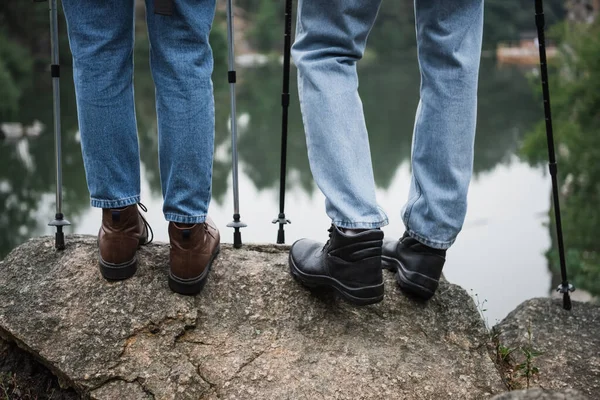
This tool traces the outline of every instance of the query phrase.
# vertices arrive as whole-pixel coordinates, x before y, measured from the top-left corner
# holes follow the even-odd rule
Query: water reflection
[[[13,248],[30,237],[36,235],[53,216],[53,211],[45,215],[39,215],[38,211],[44,198],[49,198],[55,190],[54,159],[54,141],[50,128],[52,124],[52,92],[48,81],[39,81],[27,89],[21,102],[17,120],[25,126],[32,126],[39,123],[46,128],[40,132],[39,137],[30,139],[6,140],[0,143],[0,188],[10,188],[10,190],[0,190],[0,202],[2,209],[0,216],[0,259]],[[77,120],[73,87],[67,83],[61,87],[61,92],[63,111],[62,123],[65,134],[63,141],[64,157],[64,180],[69,183],[64,192],[65,210],[76,218],[89,204],[82,159],[75,135],[77,131]],[[72,78],[68,70],[64,72],[64,81],[69,82]]]
[[[24,94],[17,120],[24,124],[40,124],[48,128],[39,137],[27,142],[32,162],[25,162],[19,156],[15,142],[3,142],[0,148],[0,181],[12,189],[0,193],[0,201],[6,206],[1,218],[0,256],[34,233],[46,222],[32,218],[41,197],[54,191],[54,156],[53,152],[51,92],[48,82],[40,80]],[[360,69],[360,88],[369,129],[374,171],[377,187],[385,189],[389,187],[398,168],[409,160],[412,130],[418,94],[419,71],[416,59],[402,56],[364,62]],[[240,130],[239,153],[243,171],[257,190],[279,187],[281,108],[280,102],[281,68],[276,62],[259,67],[239,70],[238,113],[248,118],[246,126]],[[478,129],[476,142],[475,175],[490,170],[513,154],[523,133],[538,117],[538,107],[534,104],[524,73],[514,69],[498,69],[492,60],[482,60]],[[142,37],[137,40],[136,54],[135,95],[141,157],[147,181],[153,196],[160,196],[161,190],[158,163],[158,144],[153,82],[148,63],[148,42]],[[64,68],[61,90],[65,192],[64,207],[67,215],[76,227],[79,214],[88,207],[88,197],[79,145],[76,135],[78,129],[72,76],[68,68]],[[213,202],[224,204],[230,171],[229,142],[229,96],[225,65],[217,63],[213,80],[216,103],[216,127],[215,144],[217,156],[214,163]],[[294,96],[290,111],[288,169],[296,185],[310,195],[316,190],[310,171],[306,154],[306,147],[298,101]],[[507,130],[506,115],[511,117]],[[292,88],[296,86],[293,73]]]
[[[0,216],[0,259],[11,249],[28,238],[47,231],[46,224],[53,214],[54,162],[52,127],[52,101],[49,83],[42,74],[42,80],[34,84],[23,96],[17,121],[27,125],[40,121],[46,128],[38,138],[27,139],[27,145],[11,142],[0,142],[0,202],[3,206]],[[375,179],[383,202],[398,208],[405,199],[408,181],[411,138],[419,87],[418,63],[411,53],[366,61],[360,66],[360,88],[369,129]],[[276,63],[238,70],[238,114],[243,120],[239,139],[242,216],[251,219],[250,212],[262,213],[258,218],[267,222],[276,216],[279,179],[281,116],[281,66]],[[478,129],[474,167],[477,181],[482,181],[492,188],[501,179],[519,174],[530,182],[542,179],[537,172],[512,167],[513,155],[522,136],[540,116],[540,106],[535,103],[523,71],[511,68],[498,69],[493,60],[483,60],[481,68]],[[74,224],[69,231],[92,233],[97,227],[96,215],[91,215],[82,159],[77,134],[78,130],[72,77],[68,68],[64,68],[61,88],[64,161],[64,208],[66,216]],[[150,220],[161,220],[160,202],[161,192],[158,163],[158,145],[153,83],[148,63],[148,46],[144,35],[136,40],[135,96],[144,186],[148,188],[150,200],[155,203]],[[295,234],[314,234],[306,224],[326,224],[324,215],[316,216],[315,201],[320,201],[309,169],[302,123],[297,97],[294,93],[290,112],[288,150],[289,187],[295,203],[287,205],[290,215],[306,220],[297,222],[287,240]],[[230,166],[229,97],[225,65],[222,61],[215,64],[214,84],[216,111],[215,157],[213,180],[213,205],[222,216],[223,225],[229,221],[231,210]],[[462,243],[454,251],[464,271],[468,269],[470,251],[469,235],[480,236],[482,232],[468,226]],[[489,218],[489,195],[494,189],[475,189],[474,196],[488,196],[476,203],[487,210],[479,212],[475,206],[470,213],[486,224]],[[245,242],[261,241],[275,235],[275,228],[265,223],[266,229],[272,229],[267,236],[250,228],[243,233]],[[542,253],[548,245],[544,236],[533,251],[540,269],[544,269]],[[506,166],[499,174],[493,173],[499,165]],[[542,223],[528,215],[533,225]],[[24,151],[30,156],[29,162],[23,156]],[[483,226],[482,231],[491,230],[491,226]],[[292,88],[297,84],[293,73]],[[394,215],[397,231],[399,219]],[[474,268],[472,276],[479,276]],[[488,268],[501,268],[494,264]]]

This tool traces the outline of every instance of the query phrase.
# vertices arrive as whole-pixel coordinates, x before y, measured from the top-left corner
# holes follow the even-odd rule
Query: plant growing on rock
[[[521,373],[521,376],[526,378],[526,386],[528,390],[530,387],[530,383],[534,378],[535,376],[539,374],[539,369],[534,363],[535,358],[543,354],[543,353],[538,351],[533,348],[532,339],[531,324],[529,321],[527,334],[528,342],[526,346],[521,347],[521,351],[525,358],[523,362],[519,364],[515,367],[515,371]]]
[[[539,367],[535,363],[535,359],[543,353],[535,349],[533,343],[533,336],[530,322],[529,321],[526,335],[527,339],[527,343],[523,346],[516,348],[512,348],[501,343],[500,340],[500,333],[496,327],[492,331],[492,342],[494,343],[496,352],[495,357],[495,361],[503,377],[504,382],[510,390],[520,389],[525,388],[529,389],[533,381],[540,371]],[[516,361],[515,356],[516,351],[523,357],[523,361],[515,365]],[[525,378],[524,385],[520,378]]]

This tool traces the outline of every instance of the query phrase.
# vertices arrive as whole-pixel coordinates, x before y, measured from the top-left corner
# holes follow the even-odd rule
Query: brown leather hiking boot
[[[211,219],[207,217],[206,222],[192,225],[181,224],[169,222],[169,234],[171,247],[170,252],[170,262],[169,285],[174,292],[186,295],[194,295],[200,292],[206,282],[213,261],[220,249],[220,237],[219,232]]]
[[[148,243],[153,239],[148,240],[148,234],[151,229],[139,211],[137,205],[133,205],[120,209],[102,209],[102,224],[98,234],[99,256],[99,267],[104,278],[108,280],[121,280],[129,278],[135,274],[138,262],[136,254],[139,246]],[[148,211],[143,205],[138,204],[143,211]]]

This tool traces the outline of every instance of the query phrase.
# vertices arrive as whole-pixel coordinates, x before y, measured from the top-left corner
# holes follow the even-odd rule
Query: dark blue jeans
[[[154,15],[153,0],[146,0],[147,21],[151,50],[150,62],[156,90],[156,103],[158,127],[160,170],[164,203],[164,215],[169,222],[196,223],[204,222],[210,201],[214,144],[214,103],[212,82],[213,58],[208,39],[215,12],[215,0],[177,0],[173,16]],[[63,0],[74,67],[74,76],[82,149],[92,207],[115,208],[138,203],[140,199],[140,161],[134,102],[133,74],[134,18],[134,0]]]

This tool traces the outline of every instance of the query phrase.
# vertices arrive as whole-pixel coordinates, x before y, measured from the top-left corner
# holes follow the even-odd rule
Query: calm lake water
[[[543,116],[540,99],[534,98],[524,70],[511,67],[498,67],[493,60],[483,59],[479,95],[479,111],[474,176],[469,195],[469,209],[464,230],[448,254],[446,278],[475,294],[484,305],[490,325],[501,319],[525,299],[550,295],[554,284],[544,254],[550,245],[547,216],[550,205],[550,181],[543,168],[533,168],[518,160],[516,153],[522,136]],[[418,97],[419,73],[413,50],[405,54],[366,60],[360,67],[360,88],[369,129],[379,201],[390,217],[390,225],[384,229],[386,237],[397,238],[404,233],[399,211],[407,198],[410,178],[409,160],[412,130]],[[239,69],[238,99],[240,176],[240,205],[242,220],[249,225],[242,232],[244,242],[275,242],[277,227],[270,222],[278,214],[281,68],[278,63],[258,67]],[[18,122],[28,126],[40,121],[45,126],[38,138],[0,142],[0,202],[5,208],[0,215],[0,258],[29,237],[54,233],[46,224],[54,214],[54,169],[51,90],[46,79],[41,79],[24,97]],[[290,120],[286,214],[293,222],[286,227],[287,244],[303,237],[325,240],[330,223],[324,211],[324,199],[313,182],[309,168],[294,79]],[[143,44],[136,54],[136,102],[142,165],[142,197],[149,210],[148,217],[158,241],[168,241],[167,225],[162,216],[162,202],[158,171],[156,119],[154,108],[154,88],[147,63],[147,50]],[[79,143],[74,93],[71,72],[66,67],[62,84],[62,110],[64,165],[64,212],[72,224],[68,233],[97,234],[101,212],[90,207]],[[216,104],[216,149],[213,196],[210,214],[220,228],[224,242],[232,242],[232,230],[225,225],[232,220],[232,197],[230,159],[229,100],[225,66],[217,66],[214,77]]]

